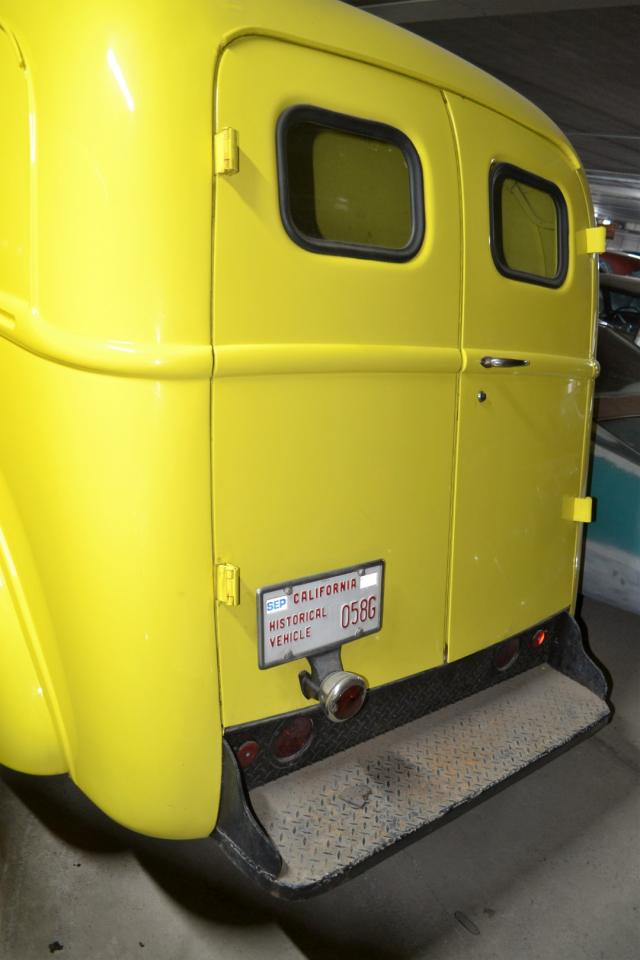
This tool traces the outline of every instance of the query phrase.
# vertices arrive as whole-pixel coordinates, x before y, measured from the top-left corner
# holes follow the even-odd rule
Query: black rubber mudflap
[[[281,857],[283,866],[277,877],[257,876],[276,894],[290,898],[308,896],[368,866],[402,844],[415,839],[605,724],[610,711],[602,697],[546,663],[493,687],[251,791],[250,806]]]

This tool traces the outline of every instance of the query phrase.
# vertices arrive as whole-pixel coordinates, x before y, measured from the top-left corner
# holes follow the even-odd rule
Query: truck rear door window
[[[497,164],[492,168],[490,181],[491,201],[491,247],[495,265],[504,276],[519,280],[554,287],[561,285],[567,273],[567,218],[566,205],[560,189],[551,182],[509,164]]]
[[[290,237],[303,248],[319,253],[392,261],[404,261],[413,257],[420,247],[424,236],[424,206],[420,160],[410,140],[400,131],[390,126],[308,106],[299,106],[288,110],[280,116],[277,133],[280,209],[283,223]]]

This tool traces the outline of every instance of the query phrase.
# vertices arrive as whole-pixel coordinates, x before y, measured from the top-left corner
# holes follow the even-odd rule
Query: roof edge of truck
[[[397,25],[336,0],[271,0],[267,12],[261,0],[245,0],[243,23],[238,20],[237,9],[226,11],[222,45],[226,46],[240,38],[258,35],[267,36],[311,47],[372,64],[436,86],[469,99],[500,113],[552,141],[564,151],[576,168],[581,165],[574,148],[561,130],[547,114],[526,98],[495,77],[444,48]]]
[[[190,17],[199,46],[198,55],[202,55],[202,46],[211,37],[213,48],[223,49],[242,37],[264,36],[309,47],[374,65],[430,84],[479,103],[538,133],[560,147],[574,167],[579,168],[580,162],[572,145],[553,121],[529,100],[486,72],[436,44],[405,29],[338,0],[268,0],[245,0],[241,3],[221,3],[217,0],[189,0],[188,6],[177,11],[168,7],[152,10],[128,9],[124,3],[94,0],[90,16],[103,22],[108,11],[106,24],[119,32],[129,18],[140,26],[146,21],[151,33],[155,24],[165,21],[165,35],[183,41],[190,28],[184,17]],[[17,43],[21,43],[21,32],[29,22],[30,33],[49,29],[34,0],[0,0],[0,23],[10,34],[15,27]],[[59,29],[64,32],[64,20],[75,16],[74,0],[61,0],[55,14]]]

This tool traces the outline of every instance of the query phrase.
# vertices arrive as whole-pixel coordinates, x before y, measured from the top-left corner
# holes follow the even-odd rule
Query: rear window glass
[[[515,279],[555,287],[563,282],[567,269],[567,218],[565,201],[558,187],[551,182],[509,164],[497,164],[491,171],[491,244],[494,261],[501,274]]]
[[[415,255],[424,238],[424,220],[421,169],[415,148],[403,133],[389,126],[312,107],[303,106],[290,109],[281,116],[278,128],[278,160],[281,216],[286,230],[296,243],[315,252],[385,260],[406,260]]]

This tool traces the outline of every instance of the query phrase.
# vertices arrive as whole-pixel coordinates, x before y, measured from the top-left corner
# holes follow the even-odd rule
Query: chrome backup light
[[[330,719],[334,722],[344,722],[357,714],[365,701],[367,690],[366,682],[361,676],[344,671],[338,671],[327,676],[320,685],[318,692],[318,699]]]
[[[360,675],[342,669],[340,648],[323,654],[309,657],[312,672],[303,671],[298,675],[303,695],[308,699],[315,699],[319,701],[330,720],[339,723],[350,719],[358,713],[365,702],[368,686],[366,680]]]

